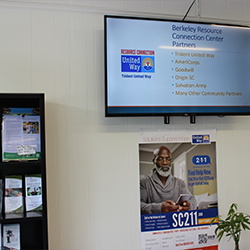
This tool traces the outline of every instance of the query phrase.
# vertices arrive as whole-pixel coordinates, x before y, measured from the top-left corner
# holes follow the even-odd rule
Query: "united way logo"
[[[209,135],[205,135],[203,138],[203,142],[206,143],[210,143],[210,136]]]
[[[147,58],[142,58],[142,72],[155,72],[153,71],[154,67],[154,57],[145,57]]]
[[[142,72],[147,73],[154,73],[155,71],[155,52],[152,50],[146,50],[126,49],[122,49],[121,52],[121,72],[140,73]]]
[[[209,144],[211,143],[210,139],[210,135],[192,135],[192,144]]]

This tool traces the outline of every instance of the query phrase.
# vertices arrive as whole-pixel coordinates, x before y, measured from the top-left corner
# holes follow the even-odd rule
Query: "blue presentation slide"
[[[107,97],[108,107],[165,107],[169,106],[180,107],[191,107],[195,106],[208,107],[220,106],[225,107],[233,106],[240,107],[250,105],[250,32],[250,28],[190,23],[161,21],[157,20],[147,20],[123,18],[107,18],[107,29]]]

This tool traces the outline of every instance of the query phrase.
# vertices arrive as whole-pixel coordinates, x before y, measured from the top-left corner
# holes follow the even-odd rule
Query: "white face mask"
[[[165,170],[164,172],[163,167],[159,168],[155,163],[157,173],[161,176],[164,177],[168,177],[170,175],[171,171],[171,169],[172,165],[168,166],[168,170]]]

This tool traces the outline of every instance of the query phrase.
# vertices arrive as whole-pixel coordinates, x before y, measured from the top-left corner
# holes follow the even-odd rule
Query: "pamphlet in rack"
[[[4,180],[0,179],[0,217],[2,220],[2,213],[3,199],[3,181]]]
[[[41,160],[40,123],[40,112],[39,108],[3,108],[2,125],[2,157],[3,161],[7,161],[36,160]]]
[[[21,249],[20,238],[20,224],[4,224],[3,227],[3,248],[1,249],[6,249],[19,250]]]
[[[42,181],[41,174],[28,174],[30,175],[25,175],[25,187],[26,197],[25,199],[26,203],[26,207],[27,217],[30,217],[37,216],[41,215],[42,207],[43,207],[42,200]]]
[[[12,175],[10,176],[6,176],[5,179],[5,212],[6,218],[10,218],[23,216],[23,203],[22,184],[22,176],[20,175]]]

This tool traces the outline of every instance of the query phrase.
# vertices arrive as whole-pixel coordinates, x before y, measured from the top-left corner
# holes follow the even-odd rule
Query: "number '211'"
[[[207,163],[207,157],[206,156],[204,157],[196,157],[196,164],[205,163]]]

